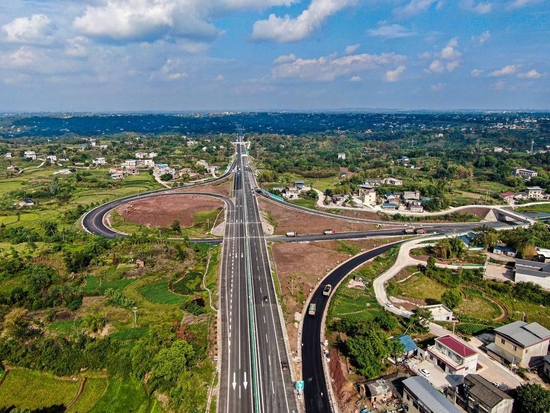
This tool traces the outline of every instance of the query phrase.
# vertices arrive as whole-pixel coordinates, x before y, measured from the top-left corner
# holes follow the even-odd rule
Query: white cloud
[[[288,55],[282,55],[277,58],[272,62],[275,64],[280,64],[292,62],[296,60],[296,56],[295,54],[292,54]]]
[[[541,75],[537,70],[534,69],[527,72],[518,74],[517,77],[523,79],[538,79],[542,77],[542,73]]]
[[[411,0],[407,5],[395,8],[393,13],[398,17],[405,18],[417,15],[422,13],[426,11],[434,4],[439,2],[439,0]]]
[[[361,44],[356,44],[354,45],[348,45],[345,49],[345,54],[352,54],[356,52],[359,49],[360,45]]]
[[[398,24],[393,24],[389,25],[382,25],[376,29],[372,29],[368,30],[369,35],[373,37],[379,37],[391,39],[408,37],[413,36],[417,34],[416,32]]]
[[[74,20],[73,25],[76,30],[83,34],[94,37],[128,42],[137,41],[153,41],[166,37],[179,37],[195,39],[211,39],[223,33],[211,23],[212,18],[223,16],[235,11],[250,9],[261,9],[273,6],[288,6],[298,0],[97,0],[95,4],[86,7],[84,14]]]
[[[282,43],[299,41],[310,36],[314,31],[320,27],[327,18],[345,8],[355,4],[357,0],[312,0],[308,8],[301,13],[297,18],[293,18],[288,15],[283,17],[279,17],[274,14],[270,14],[267,20],[259,20],[254,23],[253,28],[252,39],[259,40],[270,40]]]
[[[517,72],[517,67],[514,65],[508,65],[499,70],[494,71],[488,74],[492,77],[497,77],[508,76],[513,74]]]
[[[25,17],[17,18],[10,22],[2,26],[2,30],[5,41],[11,43],[34,44],[48,44],[53,41],[51,20],[46,15],[40,14],[36,14],[28,18]]]
[[[169,82],[180,80],[188,76],[183,70],[182,67],[182,61],[179,59],[167,59],[164,65],[157,71],[151,74],[150,80],[155,80],[157,79],[162,81]]]
[[[473,36],[472,35],[471,40],[474,44],[481,45],[487,41],[488,41],[491,36],[490,31],[488,30],[486,30],[478,36]]]
[[[352,76],[350,79],[351,82],[358,82],[362,81],[362,78],[359,76]]]
[[[430,86],[430,89],[435,92],[439,92],[443,90],[444,88],[444,84],[442,83],[437,83],[439,84],[434,84]]]
[[[440,58],[446,60],[455,60],[459,59],[462,55],[462,53],[457,50],[458,42],[456,38],[450,40],[446,46],[444,47],[440,53]]]
[[[381,55],[362,54],[346,56],[338,58],[334,56],[324,56],[317,59],[305,59],[299,58],[292,62],[280,64],[272,69],[272,73],[275,78],[288,78],[318,81],[330,81],[343,76],[351,76],[358,75],[364,71],[376,69],[382,66],[388,66],[402,63],[407,59],[406,56],[390,53],[379,54]]]
[[[510,4],[509,9],[513,9],[520,8],[528,6],[542,2],[544,0],[515,0]]]
[[[467,10],[477,14],[486,14],[491,12],[492,10],[492,4],[490,3],[482,3],[484,2],[477,3],[473,0],[464,0],[462,3],[462,7]]]
[[[0,67],[7,68],[27,68],[35,63],[37,55],[27,46],[22,46],[16,51],[12,53],[4,55],[0,55]]]
[[[441,61],[436,59],[430,65],[428,70],[433,73],[441,73],[445,70],[445,66],[444,65]]]
[[[402,65],[393,70],[390,70],[386,71],[384,78],[385,82],[397,82],[399,79],[401,74],[405,71],[406,67]]]
[[[471,76],[474,77],[478,77],[485,71],[477,69],[473,69],[470,73]]]
[[[88,55],[87,47],[89,43],[88,39],[81,36],[80,36],[67,40],[67,44],[65,49],[65,53],[70,56],[77,57],[84,57]]]
[[[224,80],[225,79],[223,75],[219,74],[218,74],[215,79],[216,81],[220,82]]]
[[[452,72],[460,66],[461,62],[462,53],[458,49],[458,39],[453,37],[440,52],[436,54],[435,58],[429,66],[428,71],[434,73],[441,73],[446,70]]]
[[[506,84],[507,83],[503,80],[500,80],[491,85],[491,89],[496,90],[502,90],[505,88]]]
[[[418,55],[418,59],[423,60],[427,60],[432,58],[433,56],[434,55],[430,52],[424,52]]]

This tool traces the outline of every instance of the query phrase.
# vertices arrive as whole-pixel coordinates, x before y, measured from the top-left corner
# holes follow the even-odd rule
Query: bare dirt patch
[[[232,180],[227,180],[222,183],[218,184],[195,187],[186,189],[182,189],[181,192],[192,192],[211,193],[225,196],[230,197],[232,190]]]
[[[343,232],[372,230],[376,228],[374,224],[349,221],[320,216],[313,213],[302,212],[298,210],[284,207],[273,202],[268,201],[262,197],[258,197],[259,205],[261,210],[267,212],[273,222],[277,224],[275,230],[275,234],[283,234],[289,231],[295,231],[300,234],[317,233],[321,233],[327,229],[332,229],[336,232]]]
[[[175,220],[179,220],[182,227],[188,227],[192,226],[195,212],[208,211],[221,207],[225,207],[223,201],[214,198],[197,195],[170,195],[172,196],[158,197],[131,202],[120,206],[117,211],[126,220],[149,227],[153,226],[158,227],[167,227]]]

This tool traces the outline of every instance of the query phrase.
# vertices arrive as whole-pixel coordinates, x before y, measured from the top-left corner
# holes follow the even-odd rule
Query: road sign
[[[296,381],[295,385],[296,389],[296,390],[300,391],[304,389],[304,381]]]

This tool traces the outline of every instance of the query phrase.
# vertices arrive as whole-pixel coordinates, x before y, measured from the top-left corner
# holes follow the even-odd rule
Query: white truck
[[[287,233],[286,231],[286,236],[289,237],[296,237],[298,235],[297,232],[293,231],[288,231]]]
[[[309,315],[314,316],[316,311],[316,305],[315,303],[311,303],[309,306],[308,313]]]
[[[325,235],[330,235],[335,234],[335,231],[332,229],[326,229],[328,230],[324,230],[323,233]]]

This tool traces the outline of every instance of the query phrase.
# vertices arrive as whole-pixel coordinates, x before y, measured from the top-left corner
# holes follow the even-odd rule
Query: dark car
[[[286,361],[281,361],[281,366],[283,371],[287,371],[288,369],[288,362]]]
[[[263,295],[263,300],[264,302],[268,302],[268,297],[266,294],[264,297]]]

